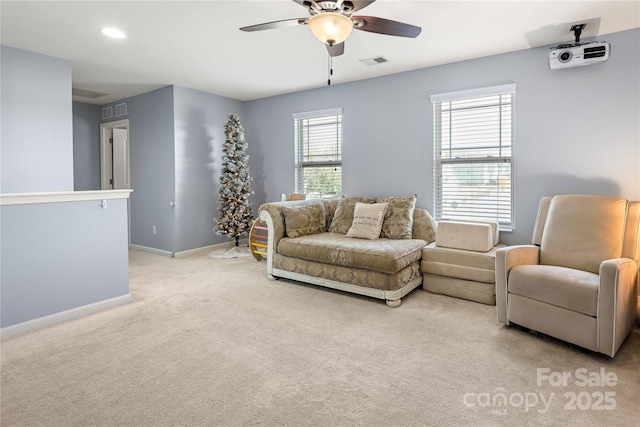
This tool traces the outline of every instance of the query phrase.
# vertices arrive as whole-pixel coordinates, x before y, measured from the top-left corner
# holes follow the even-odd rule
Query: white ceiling
[[[251,33],[238,31],[240,27],[272,21],[309,16],[307,10],[290,0],[224,1],[2,1],[0,5],[2,44],[69,60],[72,64],[73,87],[109,94],[91,101],[85,98],[73,98],[80,101],[103,104],[171,84],[183,86],[240,100],[252,100],[326,85],[328,60],[324,45],[313,37],[306,25]],[[411,39],[354,31],[346,43],[345,55],[334,58],[332,84],[336,84],[523,49],[572,41],[571,23],[588,22],[582,38],[596,37],[606,42],[606,34],[640,27],[640,1],[418,1],[378,0],[355,15],[376,16],[422,26],[421,36]],[[127,38],[120,40],[106,38],[97,31],[106,26],[115,26],[127,34]],[[359,60],[383,55],[389,62],[372,66],[363,65]]]

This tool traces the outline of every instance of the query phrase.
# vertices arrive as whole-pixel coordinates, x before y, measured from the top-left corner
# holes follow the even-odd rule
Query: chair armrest
[[[521,245],[502,248],[496,251],[495,271],[496,287],[496,306],[498,322],[508,324],[507,313],[507,290],[508,277],[510,269],[519,265],[535,265],[539,264],[539,247],[532,245]]]
[[[631,329],[635,320],[637,304],[638,286],[638,265],[636,261],[628,258],[618,258],[605,261],[601,263],[599,272],[600,276],[600,288],[598,294],[597,312],[598,326],[598,351],[613,357]]]

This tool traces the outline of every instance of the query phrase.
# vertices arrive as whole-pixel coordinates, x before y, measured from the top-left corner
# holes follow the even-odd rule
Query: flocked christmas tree
[[[230,238],[235,238],[235,246],[239,246],[239,238],[249,233],[253,217],[252,208],[250,199],[252,178],[250,172],[248,163],[249,157],[246,153],[247,145],[244,135],[244,131],[237,114],[231,114],[225,124],[225,142],[223,148],[223,155],[218,204],[218,214],[214,221],[216,225],[214,229],[215,233],[221,235],[226,235]]]

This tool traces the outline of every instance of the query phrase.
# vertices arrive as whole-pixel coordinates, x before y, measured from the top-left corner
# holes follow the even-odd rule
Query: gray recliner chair
[[[540,203],[533,235],[533,245],[510,246],[496,252],[496,300],[498,323],[513,323],[609,356],[613,358],[633,326],[636,314],[638,284],[640,202],[630,202],[621,198],[585,195],[563,195],[543,198]]]

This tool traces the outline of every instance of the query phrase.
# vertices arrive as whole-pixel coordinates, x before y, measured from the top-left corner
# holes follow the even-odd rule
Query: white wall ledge
[[[0,194],[0,206],[11,205],[36,204],[41,203],[54,203],[82,201],[121,199],[128,199],[133,190],[129,189],[121,190],[106,190],[84,191],[58,192],[22,193],[12,193]]]

